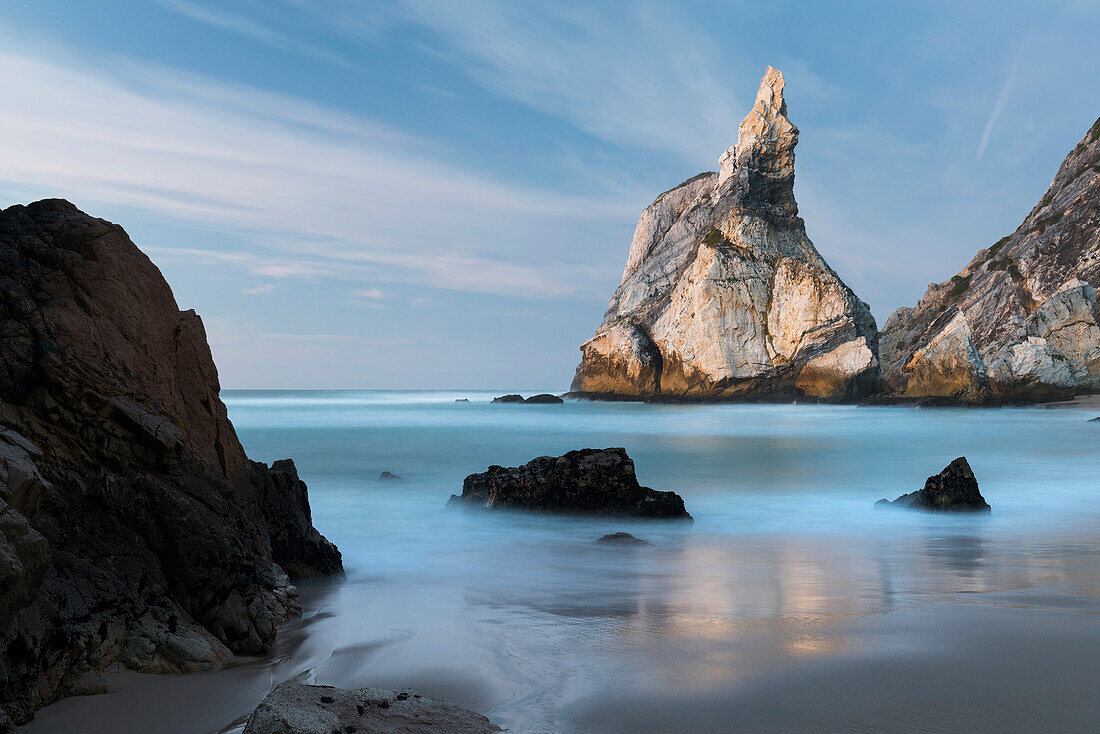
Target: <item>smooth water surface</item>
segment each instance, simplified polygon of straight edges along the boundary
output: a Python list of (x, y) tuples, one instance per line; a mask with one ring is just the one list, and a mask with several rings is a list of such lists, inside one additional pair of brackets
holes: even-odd
[[(299, 392), (229, 391), (223, 396), (248, 455), (264, 462), (292, 456), (309, 487), (314, 523), (343, 553), (348, 579), (343, 585), (305, 588), (308, 616), (244, 698), (226, 707), (223, 725), (253, 705), (272, 682), (306, 670), (309, 680), (345, 686), (409, 687), (474, 708), (513, 732), (696, 732), (811, 730), (1076, 729), (1096, 727), (1096, 655), (1100, 653), (1100, 426), (1083, 410), (1071, 408), (947, 409), (797, 405), (659, 405), (577, 402), (560, 405), (492, 405), (490, 392)], [(447, 510), (446, 503), (468, 473), (579, 448), (625, 446), (644, 485), (681, 493), (695, 525)], [(875, 500), (914, 490), (959, 455), (966, 455), (993, 510), (990, 516), (938, 516), (872, 508)], [(649, 547), (609, 547), (593, 544), (603, 534), (623, 530), (649, 540)], [(379, 481), (383, 470), (402, 476), (403, 482)]]

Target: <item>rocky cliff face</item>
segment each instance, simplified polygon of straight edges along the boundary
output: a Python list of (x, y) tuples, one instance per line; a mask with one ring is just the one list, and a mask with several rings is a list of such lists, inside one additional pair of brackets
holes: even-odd
[(623, 278), (594, 337), (581, 347), (582, 359), (571, 388), (576, 393), (606, 397), (641, 397), (651, 399), (744, 399), (807, 396), (837, 400), (856, 399), (873, 390), (879, 376), (875, 323), (869, 310), (826, 264), (807, 236), (794, 199), (794, 152), (799, 132), (787, 117), (783, 74), (768, 67), (753, 108), (740, 125), (737, 142), (720, 157), (721, 172), (701, 174), (663, 194), (643, 212), (636, 229)]
[(232, 653), (261, 653), (271, 646), (277, 624), (300, 610), (297, 594), (287, 577), (341, 573), (340, 553), (312, 527), (306, 491), (290, 460), (269, 467), (248, 460), (227, 417), (201, 319), (192, 311), (179, 311), (165, 279), (119, 227), (84, 214), (66, 201), (49, 200), (0, 211), (0, 730), (5, 716), (21, 723), (38, 707), (66, 694), (93, 692), (101, 686), (96, 672), (117, 664), (148, 672), (186, 672), (216, 666)]
[(883, 374), (891, 391), (908, 398), (936, 398), (973, 403), (1044, 400), (1100, 390), (1100, 309), (1095, 288), (1100, 281), (1100, 123), (1098, 119), (1081, 142), (1068, 154), (1045, 195), (1014, 233), (978, 253), (962, 271), (943, 283), (931, 284), (916, 307), (898, 309), (888, 320), (880, 337)]

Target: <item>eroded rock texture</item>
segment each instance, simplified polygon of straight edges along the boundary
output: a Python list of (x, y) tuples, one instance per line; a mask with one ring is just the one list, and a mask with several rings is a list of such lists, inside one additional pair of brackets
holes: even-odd
[(270, 648), (278, 624), (301, 609), (289, 577), (341, 573), (340, 553), (312, 527), (306, 489), (289, 459), (268, 467), (248, 460), (227, 417), (201, 319), (192, 311), (180, 311), (161, 273), (118, 226), (86, 215), (64, 200), (48, 200), (0, 211), (0, 708), (18, 724), (58, 696), (101, 690), (97, 672), (115, 664), (146, 672), (185, 672), (215, 667), (233, 653), (260, 653)]
[(573, 450), (559, 457), (539, 457), (520, 467), (490, 466), (486, 472), (466, 476), (461, 496), (452, 495), (448, 504), (483, 509), (520, 509), (533, 511), (691, 520), (681, 497), (672, 491), (660, 491), (640, 486), (636, 476), (634, 464), (623, 448)]
[(874, 389), (879, 375), (875, 322), (869, 310), (828, 266), (807, 237), (794, 197), (794, 152), (799, 132), (787, 117), (782, 73), (768, 67), (753, 109), (740, 124), (737, 143), (722, 154), (720, 173), (704, 173), (663, 194), (643, 212), (636, 229), (623, 278), (594, 337), (581, 347), (582, 359), (571, 388), (576, 393), (599, 397), (640, 397), (650, 399), (748, 399), (807, 396), (836, 400), (858, 399)]
[(940, 398), (969, 403), (1048, 400), (1100, 390), (1100, 309), (1095, 288), (1100, 281), (1100, 123), (1099, 119), (1066, 158), (1045, 195), (1014, 233), (978, 253), (963, 270), (945, 282), (930, 285), (917, 306), (898, 309), (888, 320), (880, 337), (883, 375), (892, 392), (913, 399)]
[(458, 706), (405, 691), (400, 692), (382, 689), (341, 689), (330, 686), (306, 685), (291, 681), (283, 683), (269, 693), (250, 717), (243, 734), (398, 734), (414, 734), (418, 732), (438, 732), (442, 734), (491, 734), (502, 730), (485, 717)]
[(938, 474), (928, 477), (922, 489), (900, 496), (892, 502), (885, 499), (877, 501), (876, 506), (890, 506), (936, 512), (990, 512), (990, 507), (981, 493), (975, 476), (965, 457), (959, 457), (954, 460)]

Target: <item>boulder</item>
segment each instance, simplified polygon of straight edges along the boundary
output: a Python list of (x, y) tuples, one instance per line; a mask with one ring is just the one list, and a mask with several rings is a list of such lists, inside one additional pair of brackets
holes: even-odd
[(672, 491), (659, 491), (638, 485), (634, 464), (623, 448), (572, 450), (559, 457), (539, 457), (520, 467), (491, 466), (486, 472), (465, 477), (461, 496), (452, 495), (449, 505), (495, 510), (514, 509), (548, 512), (691, 520), (681, 497)]
[(523, 403), (524, 399), (521, 395), (515, 394), (510, 394), (498, 397), (492, 399), (492, 403)]
[(594, 337), (581, 346), (582, 357), (570, 389), (575, 396), (603, 399), (694, 400), (747, 400), (809, 397), (834, 401), (855, 401), (875, 390), (879, 375), (876, 325), (869, 309), (831, 269), (808, 238), (794, 196), (794, 150), (800, 133), (787, 117), (783, 74), (768, 66), (753, 107), (739, 126), (737, 142), (720, 157), (720, 173), (703, 173), (660, 195), (642, 214), (635, 231), (623, 276)]
[(929, 476), (923, 489), (900, 496), (892, 502), (884, 499), (877, 502), (876, 507), (889, 506), (931, 511), (954, 512), (990, 512), (990, 507), (980, 492), (976, 479), (965, 457), (958, 457), (937, 475)]
[(561, 397), (550, 394), (538, 394), (524, 400), (524, 403), (529, 404), (561, 404), (565, 402)]
[(942, 397), (952, 402), (973, 403), (1028, 402), (1067, 399), (1075, 394), (1100, 392), (1100, 305), (1094, 285), (1100, 284), (1100, 118), (1062, 163), (1046, 193), (1014, 232), (976, 254), (960, 272), (943, 282), (930, 284), (917, 306), (900, 308), (889, 317), (879, 338), (885, 391), (898, 398)]
[(647, 541), (636, 537), (631, 534), (624, 532), (617, 532), (603, 536), (595, 541), (597, 544), (612, 545), (626, 545), (630, 546), (637, 545), (650, 545)]
[(290, 681), (281, 684), (268, 694), (248, 719), (242, 734), (404, 734), (412, 734), (425, 731), (446, 734), (491, 734), (502, 730), (485, 717), (458, 706), (405, 691), (365, 688), (351, 690), (319, 685), (307, 685)]
[(178, 673), (215, 668), (235, 653), (261, 654), (271, 649), (278, 624), (301, 611), (299, 597), (288, 577), (342, 574), (340, 552), (312, 527), (307, 490), (289, 459), (269, 466), (248, 459), (227, 416), (201, 319), (192, 311), (180, 311), (163, 276), (119, 226), (87, 215), (66, 201), (48, 200), (0, 210), (0, 584), (0, 718), (25, 724), (37, 709), (61, 696), (98, 690), (96, 671), (125, 667), (150, 673)]

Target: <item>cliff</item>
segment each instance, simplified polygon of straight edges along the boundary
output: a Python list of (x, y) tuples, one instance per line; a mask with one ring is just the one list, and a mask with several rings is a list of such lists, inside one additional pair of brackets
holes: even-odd
[(300, 611), (297, 594), (287, 577), (340, 574), (340, 552), (312, 527), (306, 490), (290, 460), (268, 466), (248, 460), (228, 418), (201, 319), (192, 311), (180, 311), (161, 273), (118, 226), (86, 215), (66, 201), (48, 200), (0, 211), (0, 731), (8, 716), (17, 723), (29, 720), (35, 709), (61, 696), (100, 690), (99, 670), (119, 665), (146, 672), (185, 672), (216, 667), (232, 653), (262, 653), (271, 647), (279, 623)]
[(967, 403), (1049, 400), (1100, 390), (1100, 312), (1095, 287), (1100, 281), (1100, 118), (1065, 159), (1044, 196), (1013, 233), (976, 254), (966, 267), (947, 281), (931, 285), (915, 307), (900, 308), (890, 316), (880, 337), (882, 369), (889, 391), (900, 397), (916, 399), (932, 398)]
[(856, 400), (873, 390), (879, 377), (875, 322), (869, 310), (827, 264), (808, 239), (794, 196), (794, 152), (799, 132), (787, 117), (782, 73), (768, 67), (753, 108), (740, 124), (737, 142), (720, 157), (720, 173), (702, 173), (658, 197), (640, 216), (621, 283), (595, 336), (581, 347), (582, 358), (572, 385), (573, 393), (597, 397), (638, 397), (648, 399), (759, 399), (807, 396), (832, 400)]

